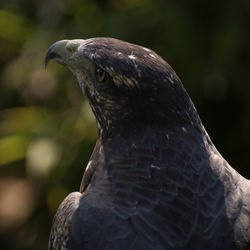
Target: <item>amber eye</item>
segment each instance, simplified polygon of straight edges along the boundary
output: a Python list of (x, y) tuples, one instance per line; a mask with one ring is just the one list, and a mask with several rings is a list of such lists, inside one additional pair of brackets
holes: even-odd
[(98, 67), (97, 67), (95, 72), (95, 76), (97, 81), (100, 82), (100, 83), (105, 81), (107, 77), (107, 73), (102, 69)]

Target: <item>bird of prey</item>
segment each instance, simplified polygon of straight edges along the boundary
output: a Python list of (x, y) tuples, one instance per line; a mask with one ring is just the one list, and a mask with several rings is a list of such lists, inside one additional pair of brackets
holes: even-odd
[(59, 206), (54, 218), (49, 241), (49, 249), (99, 250), (217, 250), (250, 249), (250, 182), (232, 168), (216, 149), (203, 126), (195, 108), (178, 77), (169, 64), (153, 51), (147, 48), (112, 38), (94, 38), (83, 40), (62, 40), (55, 43), (48, 50), (45, 62), (46, 66), (51, 58), (70, 69), (76, 77), (82, 90), (85, 94), (96, 118), (98, 127), (98, 138), (94, 150), (84, 173), (79, 192), (70, 193)]

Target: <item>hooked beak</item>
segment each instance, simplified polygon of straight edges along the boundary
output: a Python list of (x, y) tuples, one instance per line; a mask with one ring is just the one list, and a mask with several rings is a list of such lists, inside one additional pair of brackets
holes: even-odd
[(65, 48), (68, 41), (69, 40), (60, 40), (62, 41), (58, 41), (51, 45), (46, 54), (45, 61), (45, 68), (47, 68), (48, 62), (52, 59), (53, 59), (59, 63), (64, 65), (64, 62), (67, 56), (66, 57), (66, 53)]

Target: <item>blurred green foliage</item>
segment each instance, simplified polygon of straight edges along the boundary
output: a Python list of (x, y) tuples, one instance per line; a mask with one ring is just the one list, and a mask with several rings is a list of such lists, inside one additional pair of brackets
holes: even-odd
[(53, 1), (23, 0), (1, 0), (0, 5), (0, 218), (0, 239), (1, 249), (46, 249), (52, 218), (61, 200), (71, 191), (78, 190), (84, 169), (88, 161), (96, 139), (96, 129), (95, 120), (71, 72), (51, 62), (48, 69), (44, 70), (44, 58), (48, 47), (57, 40), (106, 36), (118, 38), (152, 48), (170, 63), (182, 80), (196, 106), (204, 124), (216, 146), (233, 167), (249, 179), (250, 147), (250, 34), (249, 30), (250, 18), (250, 1), (238, 0), (207, 1), (141, 0), (57, 0)]

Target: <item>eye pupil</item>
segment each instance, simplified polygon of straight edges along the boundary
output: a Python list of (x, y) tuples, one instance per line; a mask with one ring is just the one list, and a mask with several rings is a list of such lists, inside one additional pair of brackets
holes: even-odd
[(96, 80), (99, 82), (104, 82), (106, 79), (106, 72), (100, 68), (97, 68), (96, 71), (95, 75), (96, 73)]

